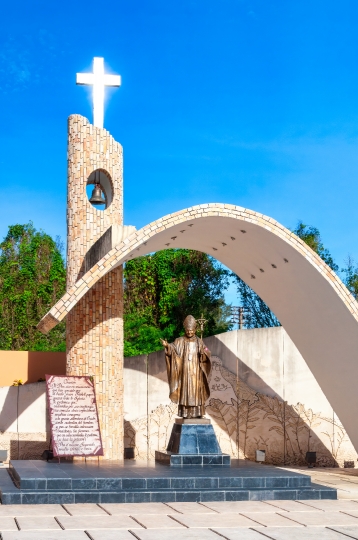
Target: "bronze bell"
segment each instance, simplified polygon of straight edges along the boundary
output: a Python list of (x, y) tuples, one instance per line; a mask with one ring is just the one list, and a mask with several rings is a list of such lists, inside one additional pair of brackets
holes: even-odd
[(95, 184), (95, 186), (92, 192), (92, 195), (90, 199), (89, 200), (90, 203), (94, 205), (99, 205), (106, 204), (106, 202), (104, 198), (102, 198), (102, 191), (100, 185), (101, 184)]

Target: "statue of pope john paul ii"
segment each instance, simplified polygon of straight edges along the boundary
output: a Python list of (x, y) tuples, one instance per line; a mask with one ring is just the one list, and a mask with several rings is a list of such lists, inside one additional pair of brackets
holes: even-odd
[(201, 418), (205, 413), (205, 403), (210, 395), (210, 391), (208, 383), (208, 379), (211, 369), (210, 352), (199, 337), (196, 336), (196, 319), (189, 314), (184, 321), (185, 336), (175, 339), (174, 343), (169, 343), (165, 340), (161, 340), (165, 349), (165, 353), (169, 387), (170, 391), (169, 397), (173, 402), (178, 404), (178, 416), (186, 418)]

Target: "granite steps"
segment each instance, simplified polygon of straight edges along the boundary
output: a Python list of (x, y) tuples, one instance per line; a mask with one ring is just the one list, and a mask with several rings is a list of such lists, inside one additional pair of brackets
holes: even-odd
[(337, 499), (337, 490), (312, 483), (310, 476), (275, 467), (233, 460), (233, 467), (171, 467), (160, 465), (122, 464), (107, 466), (102, 463), (98, 466), (93, 464), (67, 463), (61, 464), (38, 461), (15, 461), (10, 462), (10, 468), (0, 470), (0, 494), (2, 504), (65, 504), (89, 502), (99, 503), (120, 502), (198, 502), (221, 501)]

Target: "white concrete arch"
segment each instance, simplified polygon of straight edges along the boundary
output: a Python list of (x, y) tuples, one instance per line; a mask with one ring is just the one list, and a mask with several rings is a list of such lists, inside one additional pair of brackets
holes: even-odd
[[(335, 273), (301, 240), (273, 219), (243, 208), (224, 204), (206, 204), (187, 209), (164, 217), (135, 232), (115, 247), (81, 278), (48, 313), (39, 324), (39, 329), (45, 333), (61, 321), (74, 306), (102, 276), (131, 258), (167, 248), (185, 248), (198, 250), (211, 254), (238, 275), (263, 299), (276, 315), (301, 353), (346, 429), (354, 445), (358, 448), (358, 432), (355, 415), (358, 408), (358, 304)], [(299, 385), (305, 381), (296, 381)]]

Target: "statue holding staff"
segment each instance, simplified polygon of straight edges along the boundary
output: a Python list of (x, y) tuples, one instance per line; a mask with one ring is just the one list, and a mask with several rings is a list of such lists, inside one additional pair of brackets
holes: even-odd
[(210, 395), (210, 391), (208, 383), (208, 379), (211, 369), (210, 352), (201, 339), (196, 334), (197, 323), (195, 319), (192, 315), (188, 315), (184, 321), (185, 336), (175, 339), (174, 343), (169, 343), (165, 340), (160, 340), (165, 348), (165, 353), (169, 387), (170, 391), (169, 397), (173, 402), (178, 404), (178, 416), (185, 418), (201, 418), (205, 413), (205, 403)]

